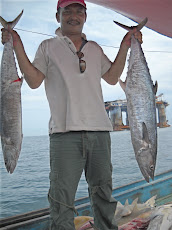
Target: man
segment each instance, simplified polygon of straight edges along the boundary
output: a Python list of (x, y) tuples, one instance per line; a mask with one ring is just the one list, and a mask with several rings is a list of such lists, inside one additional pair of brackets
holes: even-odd
[[(103, 100), (100, 81), (102, 77), (109, 84), (115, 85), (122, 73), (130, 43), (131, 36), (135, 31), (127, 33), (122, 42), (117, 57), (112, 64), (97, 43), (86, 40), (86, 36), (82, 33), (83, 27), (86, 20), (86, 5), (84, 0), (58, 0), (56, 17), (61, 26), (56, 31), (57, 37), (43, 41), (38, 48), (33, 64), (28, 59), (19, 35), (14, 31), (10, 29), (7, 31), (3, 29), (2, 38), (2, 43), (8, 42), (11, 33), (13, 40), (13, 44), (20, 68), (28, 84), (32, 88), (38, 88), (44, 80), (47, 97), (49, 102), (51, 114), (49, 125), (50, 141), (50, 188), (48, 196), (50, 204), (50, 229), (55, 230), (74, 230), (74, 201), (77, 188), (83, 169), (84, 169), (89, 188), (89, 192), (95, 227), (101, 230), (114, 229), (119, 229), (114, 221), (114, 215), (116, 207), (116, 200), (111, 197), (112, 187), (112, 180), (111, 176), (112, 172), (111, 162), (110, 139), (109, 131), (112, 131), (112, 126), (106, 113)], [(134, 34), (141, 40), (140, 32)]]

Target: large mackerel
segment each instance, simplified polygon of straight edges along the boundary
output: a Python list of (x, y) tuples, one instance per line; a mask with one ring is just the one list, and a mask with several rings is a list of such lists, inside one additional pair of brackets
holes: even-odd
[[(157, 132), (156, 109), (155, 96), (157, 89), (157, 81), (154, 86), (149, 70), (140, 42), (132, 35), (131, 42), (131, 50), (129, 59), (129, 63), (127, 77), (125, 83), (119, 80), (120, 84), (124, 91), (126, 95), (127, 101), (127, 107), (128, 117), (131, 134), (131, 138), (137, 162), (142, 173), (146, 181), (149, 182), (149, 177), (154, 178), (154, 174), (156, 162), (157, 150)], [(147, 18), (136, 27), (138, 31), (146, 24)], [(134, 27), (129, 27), (116, 23), (126, 29), (130, 30)]]
[[(21, 96), (21, 88), (22, 82), (18, 75), (15, 60), (13, 49), (13, 42), (11, 37), (9, 42), (5, 43), (4, 46), (1, 63), (0, 92), (0, 129), (2, 149), (5, 165), (8, 172), (13, 173), (17, 163), (20, 154), (22, 142), (22, 119)], [(20, 15), (12, 22), (6, 22), (1, 16), (0, 19), (1, 24), (4, 28), (8, 29), (9, 25), (12, 29), (16, 25), (20, 18), (23, 12), (23, 10)]]

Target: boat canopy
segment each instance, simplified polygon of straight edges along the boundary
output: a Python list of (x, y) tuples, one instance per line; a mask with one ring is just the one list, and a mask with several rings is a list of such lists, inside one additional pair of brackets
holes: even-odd
[(104, 6), (105, 7), (111, 9), (132, 20), (138, 23), (140, 23), (143, 19), (147, 17), (148, 19), (146, 26), (147, 27), (159, 33), (169, 37), (172, 38), (172, 1), (170, 0), (86, 0), (89, 2)]

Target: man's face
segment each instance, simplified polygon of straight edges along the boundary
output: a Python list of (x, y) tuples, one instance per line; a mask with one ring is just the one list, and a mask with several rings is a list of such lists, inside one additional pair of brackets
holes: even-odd
[(60, 13), (57, 13), (56, 16), (58, 22), (61, 23), (61, 28), (63, 35), (67, 35), (70, 34), (72, 35), (77, 34), (82, 32), (83, 26), (86, 20), (86, 11), (84, 7), (82, 5), (78, 4), (72, 4), (64, 8), (62, 8), (60, 9)]

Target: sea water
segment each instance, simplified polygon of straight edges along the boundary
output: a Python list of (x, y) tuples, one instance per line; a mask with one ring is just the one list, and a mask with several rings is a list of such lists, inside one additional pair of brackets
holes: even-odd
[[(34, 137), (24, 137), (23, 141), (21, 154), (19, 158), (17, 166), (13, 174), (8, 174), (5, 167), (2, 152), (0, 149), (0, 214), (0, 218), (2, 218), (48, 207), (47, 195), (49, 187), (49, 136), (36, 136)], [(118, 132), (111, 132), (112, 150), (112, 158), (113, 172), (112, 176), (113, 182), (113, 188), (138, 180), (143, 178), (136, 161), (131, 142), (130, 131), (120, 131)], [(155, 175), (156, 174), (172, 169), (172, 127), (164, 128), (158, 129), (158, 149), (156, 169)], [(88, 188), (83, 172), (77, 191), (76, 198), (88, 196), (87, 188)]]

